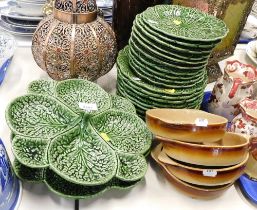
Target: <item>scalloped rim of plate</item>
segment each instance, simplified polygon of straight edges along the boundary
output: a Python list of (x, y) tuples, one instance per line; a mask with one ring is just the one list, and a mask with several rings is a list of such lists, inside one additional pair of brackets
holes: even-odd
[[(247, 55), (256, 66), (257, 66), (257, 57), (255, 59), (251, 54), (251, 52), (253, 52), (251, 48), (254, 43), (256, 44), (256, 50), (257, 48), (257, 40), (256, 40), (249, 42), (246, 47), (246, 53)], [(257, 56), (257, 52), (256, 51), (256, 56)]]

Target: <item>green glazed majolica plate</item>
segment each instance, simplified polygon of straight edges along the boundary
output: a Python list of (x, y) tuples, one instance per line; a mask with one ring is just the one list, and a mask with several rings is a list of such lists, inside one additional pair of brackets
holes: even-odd
[(123, 48), (125, 49), (120, 51), (117, 60), (117, 65), (118, 75), (122, 75), (125, 78), (127, 78), (127, 82), (133, 82), (134, 85), (140, 87), (145, 90), (147, 90), (154, 93), (157, 93), (157, 95), (161, 95), (166, 94), (166, 95), (172, 97), (170, 98), (175, 97), (183, 95), (191, 95), (191, 94), (200, 90), (203, 88), (205, 88), (206, 84), (207, 76), (205, 75), (201, 82), (201, 79), (199, 83), (200, 84), (196, 84), (195, 87), (186, 89), (186, 88), (181, 90), (177, 89), (171, 90), (171, 91), (148, 84), (144, 82), (140, 79), (136, 77), (136, 76), (131, 70), (129, 64), (127, 53), (128, 48)]
[(150, 27), (144, 23), (144, 21), (142, 17), (142, 14), (138, 14), (135, 19), (134, 22), (134, 27), (139, 31), (137, 32), (141, 32), (149, 38), (151, 37), (154, 40), (158, 42), (159, 42), (160, 39), (162, 43), (163, 42), (167, 44), (173, 44), (171, 45), (176, 46), (179, 48), (195, 51), (198, 49), (200, 51), (209, 51), (209, 50), (214, 48), (221, 40), (211, 41), (207, 42), (203, 42), (195, 40), (187, 40), (176, 37), (171, 38), (165, 34), (159, 31), (156, 31), (154, 27)]
[(182, 77), (195, 77), (198, 75), (199, 77), (201, 73), (204, 68), (194, 69), (189, 68), (181, 69), (170, 67), (168, 67), (162, 64), (152, 61), (148, 58), (143, 56), (138, 56), (138, 55), (133, 48), (130, 48), (129, 51), (129, 58), (135, 60), (136, 60), (142, 64), (144, 66), (148, 67), (148, 69), (150, 69), (154, 70), (153, 74), (155, 74), (155, 70), (158, 73), (163, 75), (163, 77), (167, 77), (168, 78), (173, 79), (173, 77), (177, 77), (179, 79)]
[(223, 39), (227, 34), (228, 30), (224, 22), (220, 20), (215, 17), (196, 9), (187, 7), (183, 7), (178, 5), (156, 5), (158, 6), (148, 8), (145, 12), (142, 13), (144, 23), (148, 26), (155, 29), (155, 30), (165, 34), (170, 37), (177, 37), (186, 40), (193, 40), (207, 42)]
[[(191, 84), (189, 79), (185, 84), (184, 82), (178, 79), (172, 80), (167, 80), (157, 77), (157, 78), (152, 75), (146, 70), (148, 69), (142, 68), (141, 69), (140, 64), (136, 64), (136, 61), (133, 61), (131, 58), (130, 61), (131, 70), (133, 70), (137, 76), (147, 83), (155, 86), (160, 88), (171, 89), (180, 89), (191, 88), (195, 86), (195, 84), (199, 82), (199, 78), (194, 79), (191, 80)], [(204, 74), (204, 72), (201, 77), (200, 78), (203, 78)]]
[(119, 82), (120, 91), (125, 93), (132, 97), (132, 101), (134, 99), (139, 101), (146, 106), (149, 105), (157, 107), (170, 108), (170, 107), (175, 108), (183, 108), (187, 107), (188, 108), (192, 106), (195, 106), (195, 104), (197, 101), (196, 99), (200, 96), (198, 95), (202, 95), (204, 93), (193, 96), (189, 99), (173, 100), (165, 100), (155, 97), (149, 96), (151, 95), (146, 95), (140, 94), (132, 88), (129, 88), (129, 85), (122, 80), (119, 79), (118, 84)]
[(168, 55), (164, 53), (160, 52), (153, 47), (152, 46), (156, 46), (156, 44), (152, 45), (151, 44), (151, 42), (148, 42), (144, 37), (140, 35), (134, 30), (132, 30), (131, 36), (130, 40), (131, 38), (133, 41), (138, 47), (139, 48), (143, 50), (150, 55), (152, 55), (160, 59), (168, 61), (177, 65), (186, 66), (194, 66), (206, 64), (206, 63), (208, 60), (208, 58), (202, 61), (193, 61), (182, 59), (178, 59), (173, 56)]
[[(178, 91), (179, 90), (172, 88), (174, 89), (161, 88), (148, 84), (142, 80), (137, 77), (124, 77), (124, 75), (122, 75), (121, 71), (118, 67), (118, 78), (126, 82), (128, 86), (129, 86), (135, 90), (138, 94), (143, 93), (141, 94), (152, 96), (156, 98), (160, 98), (166, 100), (177, 100), (182, 99), (185, 97), (190, 98), (198, 93), (203, 92), (205, 85), (206, 87), (206, 82), (204, 84), (199, 87), (189, 88), (191, 89), (186, 89)], [(205, 76), (204, 80), (206, 81), (206, 76)]]
[(69, 198), (76, 199), (90, 198), (102, 194), (107, 190), (111, 188), (124, 189), (128, 189), (132, 187), (138, 183), (143, 179), (129, 182), (120, 180), (116, 178), (114, 178), (105, 184), (101, 185), (94, 186), (94, 187), (75, 184), (64, 179), (60, 176), (50, 169), (45, 169), (31, 168), (26, 166), (22, 164), (17, 160), (15, 158), (14, 165), (14, 170), (17, 175), (21, 180), (31, 182), (43, 182), (47, 185), (50, 190), (59, 195), (63, 197)]
[(220, 41), (216, 43), (209, 42), (208, 42), (204, 44), (209, 44), (211, 43), (211, 45), (207, 47), (199, 47), (199, 42), (195, 42), (195, 44), (190, 44), (186, 43), (189, 41), (185, 40), (181, 40), (179, 43), (177, 40), (178, 39), (174, 37), (170, 37), (158, 31), (155, 31), (155, 29), (150, 27), (146, 24), (144, 22), (142, 18), (142, 14), (138, 14), (134, 22), (133, 29), (140, 34), (144, 36), (152, 42), (160, 44), (165, 49), (179, 52), (185, 58), (186, 56), (190, 56), (190, 53), (192, 58), (192, 59), (196, 59), (198, 55), (199, 56), (203, 58), (211, 52), (212, 50)]
[(186, 88), (187, 87), (193, 87), (195, 83), (199, 81), (199, 77), (200, 79), (204, 74), (206, 70), (204, 69), (201, 71), (199, 71), (199, 76), (189, 77), (184, 76), (184, 79), (182, 76), (178, 77), (170, 78), (172, 77), (167, 78), (167, 76), (163, 76), (166, 74), (163, 74), (157, 71), (155, 71), (137, 60), (135, 60), (131, 57), (130, 56), (129, 62), (131, 69), (134, 71), (136, 75), (148, 83), (151, 84), (155, 85), (159, 87), (168, 88), (179, 88), (175, 86), (177, 86)]
[(191, 85), (191, 81), (198, 79), (206, 72), (206, 68), (196, 71), (190, 71), (190, 69), (187, 71), (180, 71), (172, 69), (166, 70), (168, 72), (164, 72), (162, 68), (157, 66), (149, 65), (149, 64), (148, 60), (143, 60), (138, 58), (134, 55), (132, 51), (129, 51), (128, 55), (130, 64), (132, 65), (132, 61), (133, 62), (135, 69), (136, 67), (135, 72), (138, 74), (146, 74), (146, 76), (149, 76), (156, 79), (164, 82), (173, 81), (177, 84), (185, 84), (190, 83)]
[(200, 54), (199, 55), (199, 51), (195, 53), (196, 52), (191, 52), (188, 50), (183, 50), (175, 48), (174, 47), (174, 46), (167, 42), (168, 43), (164, 43), (161, 39), (146, 33), (139, 29), (138, 30), (136, 25), (135, 24), (132, 28), (132, 34), (135, 34), (150, 47), (157, 51), (158, 52), (163, 54), (167, 56), (171, 56), (177, 59), (191, 61), (196, 61), (194, 62), (201, 61), (199, 62), (204, 61), (209, 58), (209, 54), (211, 53), (205, 53), (204, 55)]
[[(118, 75), (117, 79), (122, 81), (126, 83), (126, 87), (127, 86), (139, 95), (140, 95), (143, 97), (148, 97), (146, 96), (152, 97), (158, 101), (160, 98), (160, 100), (169, 101), (169, 100), (174, 101), (172, 100), (177, 101), (186, 99), (190, 99), (198, 95), (203, 91), (203, 87), (195, 88), (197, 89), (192, 89), (192, 92), (187, 94), (181, 95), (183, 94), (178, 95), (171, 95), (173, 92), (173, 94), (177, 91), (175, 89), (171, 89), (157, 88), (156, 86), (156, 90), (159, 90), (159, 92), (149, 89), (145, 88), (148, 87), (147, 85), (143, 86), (139, 86), (139, 85), (134, 83), (133, 78), (128, 78), (122, 76), (119, 72)], [(146, 84), (145, 82), (142, 84)], [(120, 70), (117, 71), (120, 72)]]
[(145, 104), (144, 101), (143, 103), (139, 97), (134, 97), (132, 94), (132, 96), (129, 94), (127, 89), (123, 89), (122, 87), (123, 86), (119, 84), (117, 88), (117, 93), (122, 96), (129, 99), (135, 106), (137, 111), (137, 113), (143, 120), (145, 116), (145, 112), (149, 109), (158, 108), (185, 108), (185, 107), (193, 109), (199, 109), (203, 97), (203, 93), (202, 95), (198, 95), (198, 97), (194, 100), (195, 102), (191, 104), (185, 104), (182, 106), (168, 105), (170, 106), (159, 105), (151, 104), (153, 103)]
[(208, 62), (208, 60), (204, 61), (206, 62), (202, 64), (198, 64), (192, 65), (186, 64), (182, 65), (181, 63), (177, 63), (173, 62), (168, 59), (161, 58), (155, 55), (148, 54), (146, 50), (142, 47), (139, 47), (139, 45), (136, 41), (132, 35), (130, 39), (129, 38), (129, 42), (130, 50), (132, 51), (139, 57), (143, 59), (146, 59), (151, 61), (151, 64), (156, 65), (162, 66), (166, 68), (169, 68), (181, 70), (188, 70), (195, 71), (203, 69), (207, 64)]
[[(148, 152), (151, 145), (152, 135), (142, 120), (135, 115), (135, 109), (131, 102), (118, 96), (112, 96), (107, 93), (96, 84), (84, 80), (74, 79), (59, 82), (45, 81), (36, 81), (31, 83), (28, 94), (17, 98), (10, 103), (6, 111), (6, 119), (9, 126), (14, 135), (12, 142), (12, 146), (16, 161), (16, 165), (15, 170), (19, 176), (26, 180), (38, 182), (42, 181), (46, 183), (49, 189), (61, 195), (74, 198), (84, 198), (98, 193), (98, 187), (102, 191), (115, 186), (112, 180), (119, 180), (114, 183), (123, 183), (128, 185), (135, 183), (143, 178), (147, 169), (147, 165), (144, 154)], [(85, 188), (84, 192), (76, 194), (77, 190)], [(25, 169), (32, 172), (27, 175), (23, 173)], [(52, 178), (48, 178), (50, 173)], [(122, 184), (119, 187), (123, 188)]]
[(160, 64), (154, 65), (156, 64), (152, 63), (151, 62), (149, 59), (137, 56), (137, 53), (134, 52), (134, 49), (129, 49), (129, 60), (136, 60), (142, 67), (147, 69), (148, 72), (156, 76), (156, 77), (160, 77), (168, 80), (172, 80), (176, 79), (187, 80), (187, 82), (189, 78), (195, 78), (201, 76), (202, 72), (204, 68), (196, 70), (191, 70), (190, 68), (182, 70), (164, 66)]

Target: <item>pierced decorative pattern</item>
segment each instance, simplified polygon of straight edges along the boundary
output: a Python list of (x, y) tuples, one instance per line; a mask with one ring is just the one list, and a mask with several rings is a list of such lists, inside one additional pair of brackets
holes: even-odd
[[(116, 187), (131, 186), (144, 177), (147, 167), (147, 163), (143, 155), (149, 151), (151, 144), (152, 135), (142, 120), (135, 115), (135, 109), (131, 103), (119, 97), (110, 96), (106, 93), (101, 88), (90, 82), (85, 80), (68, 80), (60, 82), (44, 81), (39, 80), (34, 82), (29, 85), (29, 91), (34, 94), (25, 95), (14, 100), (8, 107), (6, 114), (7, 123), (15, 135), (12, 144), (14, 154), (16, 158), (14, 170), (21, 179), (31, 181), (42, 181), (46, 183), (48, 187), (56, 193), (65, 196), (73, 198), (84, 198), (104, 191), (109, 188)], [(98, 108), (98, 112), (87, 112), (78, 108), (77, 104), (82, 100), (87, 103), (97, 103)], [(64, 189), (60, 187), (70, 183), (70, 187)], [(121, 112), (114, 108), (120, 105)], [(49, 172), (51, 175), (52, 179), (48, 179)], [(131, 113), (125, 113), (127, 109)], [(72, 110), (76, 111), (76, 115)]]
[(117, 54), (117, 49), (115, 36), (110, 26), (104, 22), (102, 18), (98, 17), (95, 21), (85, 24), (70, 24), (61, 22), (51, 17), (51, 19), (44, 19), (41, 23), (33, 37), (32, 51), (36, 62), (42, 69), (46, 70), (50, 77), (56, 80), (63, 80), (71, 78), (80, 78), (94, 81), (111, 70), (115, 62)]
[(81, 13), (92, 12), (96, 10), (97, 10), (96, 4), (95, 0), (77, 0), (76, 5), (76, 13)]
[(64, 12), (79, 13), (85, 13), (92, 12), (97, 10), (97, 8), (95, 0), (76, 0), (76, 4), (74, 6), (72, 0), (56, 0), (55, 3), (55, 8), (59, 10), (66, 11)]
[(155, 30), (168, 35), (169, 36), (182, 38), (188, 40), (193, 40), (212, 41), (219, 40), (226, 36), (228, 30), (224, 22), (211, 15), (202, 12), (196, 9), (192, 8), (175, 5), (156, 5), (158, 6), (148, 8), (143, 14), (143, 19), (146, 24)]
[(72, 0), (55, 0), (55, 8), (59, 10), (62, 10), (68, 12), (72, 12), (73, 10), (73, 4)]
[(47, 35), (48, 35), (51, 29), (50, 26), (53, 22), (54, 20), (52, 15), (50, 15), (43, 19), (39, 24), (36, 31), (33, 36), (32, 41), (34, 44), (34, 46), (32, 48), (32, 53), (34, 58), (36, 62), (39, 66), (40, 68), (45, 69), (45, 60), (44, 56), (45, 52)]

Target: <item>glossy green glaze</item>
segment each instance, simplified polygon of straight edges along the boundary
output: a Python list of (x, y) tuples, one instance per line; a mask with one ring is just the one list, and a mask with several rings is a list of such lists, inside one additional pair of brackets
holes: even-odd
[(186, 40), (194, 40), (206, 42), (214, 41), (219, 40), (226, 36), (228, 30), (224, 22), (220, 20), (213, 16), (196, 9), (188, 7), (184, 7), (176, 5), (156, 5), (158, 6), (148, 8), (143, 14), (143, 20), (148, 26), (153, 28), (157, 31), (159, 31), (170, 37), (175, 37), (180, 38)]
[[(81, 198), (90, 196), (102, 192), (111, 187), (119, 187), (123, 188), (123, 185), (133, 185), (144, 177), (147, 169), (147, 164), (144, 156), (149, 150), (151, 145), (152, 135), (142, 120), (135, 115), (135, 107), (127, 100), (118, 96), (112, 96), (107, 93), (96, 84), (83, 80), (76, 79), (58, 82), (46, 81), (41, 80), (32, 82), (29, 87), (29, 94), (20, 97), (11, 102), (6, 111), (6, 120), (13, 134), (12, 146), (15, 157), (14, 168), (18, 176), (23, 180), (35, 182), (45, 182), (49, 188), (56, 193), (65, 196), (73, 198)], [(93, 104), (97, 106), (97, 110), (90, 111), (81, 107), (81, 102), (88, 104)]]

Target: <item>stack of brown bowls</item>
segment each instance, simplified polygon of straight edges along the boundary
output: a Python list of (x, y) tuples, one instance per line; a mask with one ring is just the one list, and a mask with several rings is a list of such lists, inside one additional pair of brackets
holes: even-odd
[(210, 199), (218, 197), (234, 183), (241, 175), (244, 171), (248, 158), (249, 141), (248, 137), (240, 134), (226, 132), (227, 119), (220, 116), (211, 114), (200, 110), (184, 109), (151, 109), (146, 112), (146, 123), (155, 136), (155, 139), (161, 142), (152, 152), (152, 156), (156, 162), (160, 165), (163, 170), (166, 177), (174, 186), (188, 195), (195, 198)]

